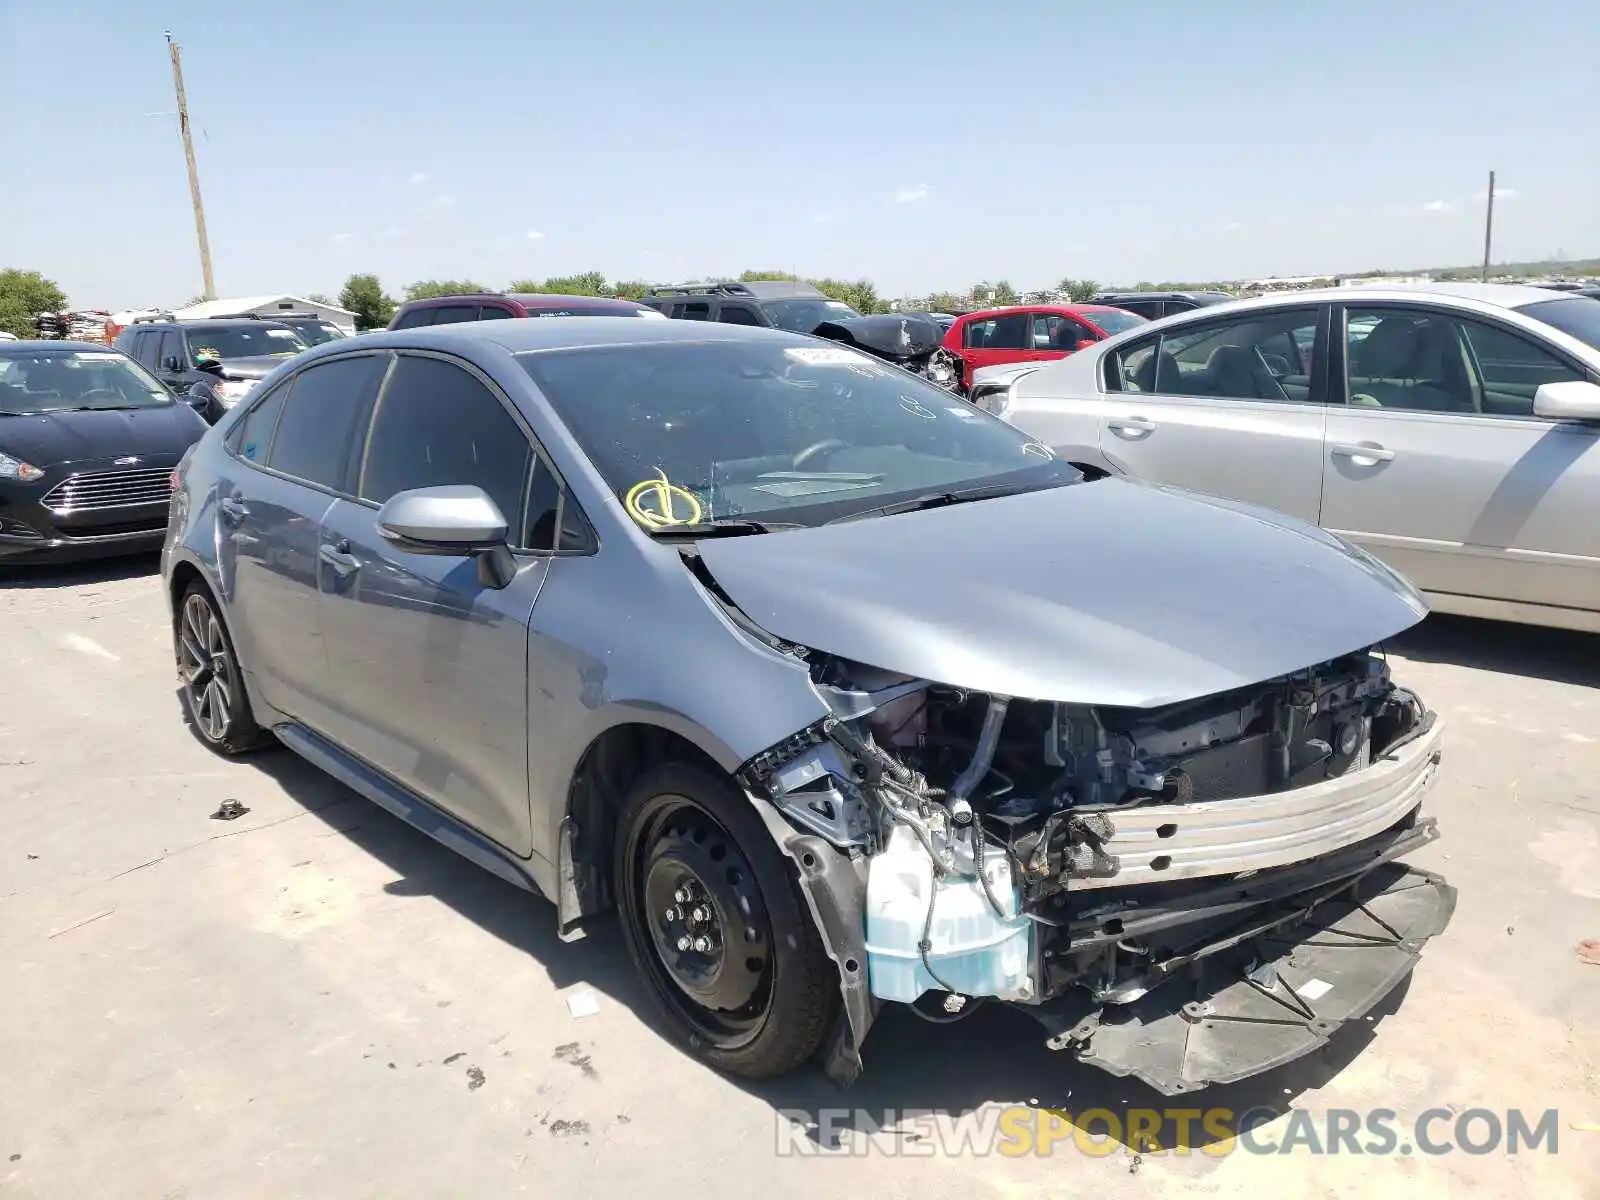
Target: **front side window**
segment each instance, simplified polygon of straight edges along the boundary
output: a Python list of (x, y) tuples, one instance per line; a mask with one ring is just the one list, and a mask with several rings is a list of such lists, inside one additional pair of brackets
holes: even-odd
[(753, 309), (746, 305), (730, 304), (722, 304), (718, 317), (719, 322), (751, 326), (760, 326), (761, 322)]
[(276, 427), (284, 405), (284, 401), (290, 389), (287, 385), (276, 387), (247, 413), (229, 439), (229, 446), (239, 457), (253, 463), (263, 464), (267, 461)]
[(1032, 318), (1032, 341), (1034, 349), (1044, 351), (1059, 351), (1068, 352), (1076, 350), (1083, 342), (1095, 340), (1095, 335), (1086, 327), (1072, 318), (1052, 313), (1037, 313)]
[(492, 305), (485, 305), (480, 309), (479, 320), (514, 319), (513, 313), (504, 308)]
[(741, 516), (780, 522), (815, 523), (912, 496), (994, 486), (1020, 492), (1077, 481), (1079, 474), (1025, 434), (914, 376), (846, 347), (821, 345), (802, 339), (730, 341), (704, 345), (654, 344), (520, 354), (519, 360), (630, 514), (647, 527)]
[(132, 356), (143, 366), (151, 370), (159, 369), (159, 349), (162, 339), (160, 332), (147, 330), (135, 335), (134, 353)]
[(963, 331), (963, 344), (966, 349), (1027, 349), (1030, 332), (1029, 316), (1024, 313), (1014, 313), (970, 321)]
[(294, 477), (338, 491), (344, 488), (353, 445), (389, 359), (387, 355), (364, 355), (318, 363), (299, 373), (291, 383), (266, 460), (272, 468)]
[(475, 305), (446, 305), (433, 308), (433, 319), (432, 323), (436, 325), (471, 322), (477, 319), (479, 308)]
[(182, 336), (176, 331), (167, 331), (162, 335), (156, 361), (160, 369), (185, 370), (188, 366), (185, 359)]
[(708, 302), (698, 301), (700, 302), (685, 302), (678, 305), (673, 315), (678, 319), (702, 321), (710, 321), (710, 306)]
[(436, 309), (432, 307), (420, 307), (405, 313), (394, 324), (395, 329), (406, 329), (426, 326), (434, 323)]
[(521, 428), (489, 388), (464, 368), (439, 359), (406, 355), (399, 360), (374, 414), (359, 486), (361, 498), (381, 505), (400, 491), (443, 485), (477, 485), (491, 497), (515, 532), (532, 453), (531, 446)]
[(1532, 416), (1534, 395), (1541, 384), (1584, 379), (1583, 374), (1532, 340), (1488, 323), (1420, 309), (1351, 308), (1346, 311), (1346, 402), (1353, 407), (1392, 409), (1421, 412)]
[[(50, 349), (0, 355), (0, 416), (30, 415), (69, 411), (117, 411), (170, 406), (174, 402), (171, 393), (138, 363), (119, 352), (109, 348), (91, 351)], [(5, 442), (0, 432), (0, 446)]]

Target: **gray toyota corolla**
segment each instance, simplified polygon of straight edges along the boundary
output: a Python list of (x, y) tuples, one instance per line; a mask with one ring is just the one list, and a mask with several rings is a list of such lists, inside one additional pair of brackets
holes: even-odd
[(915, 376), (848, 348), (780, 330), (590, 317), (451, 325), (334, 342), (294, 358), (211, 430), (180, 467), (164, 556), (182, 698), (197, 736), (223, 754), (279, 742), (485, 868), (552, 901), (564, 937), (613, 907), (662, 1023), (697, 1056), (738, 1075), (774, 1075), (816, 1057), (840, 1081), (860, 1071), (860, 1045), (885, 1002), (951, 1022), (992, 1001), (1029, 1011), (1050, 1047), (1173, 1093), (1258, 1073), (1312, 1050), (1399, 984), (1454, 908), (1449, 885), (1398, 860), (1437, 834), (1420, 807), (1439, 763), (1442, 721), (1389, 675), (1381, 644), (1426, 615), (1415, 590), (1367, 554), (1314, 527), (1251, 507), (1115, 479), (1088, 481), (1029, 437)]

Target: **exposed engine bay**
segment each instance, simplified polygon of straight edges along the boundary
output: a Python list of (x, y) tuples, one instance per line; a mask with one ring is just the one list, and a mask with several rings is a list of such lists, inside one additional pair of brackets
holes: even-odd
[[(873, 998), (914, 1004), (932, 991), (951, 1020), (986, 998), (1025, 1003), (1055, 1035), (1049, 1043), (1174, 1092), (1252, 1073), (1307, 1051), (1339, 1023), (1318, 1014), (1278, 967), (1295, 961), (1288, 930), (1371, 939), (1338, 924), (1377, 920), (1377, 942), (1394, 953), (1367, 955), (1356, 972), (1374, 1004), (1414, 963), (1418, 947), (1447, 920), (1455, 895), (1442, 881), (1397, 867), (1392, 860), (1437, 835), (1419, 808), (1437, 767), (1439, 722), (1414, 694), (1394, 684), (1382, 655), (1363, 650), (1246, 688), (1153, 709), (1094, 707), (971, 693), (817, 654), (806, 656), (813, 682), (834, 715), (745, 764), (742, 781), (786, 816), (849, 856), (864, 881), (864, 946)], [(1258, 1036), (1249, 1051), (1212, 1064), (1193, 1030), (1131, 1041), (1114, 1054), (1116, 1023), (1278, 1021), (1286, 1010), (1289, 1047)], [(1387, 906), (1410, 913), (1406, 930), (1373, 915)], [(1348, 983), (1315, 979), (1309, 991), (1345, 989), (1338, 1002), (1350, 1000)], [(1272, 1013), (1240, 1014), (1259, 1002)]]

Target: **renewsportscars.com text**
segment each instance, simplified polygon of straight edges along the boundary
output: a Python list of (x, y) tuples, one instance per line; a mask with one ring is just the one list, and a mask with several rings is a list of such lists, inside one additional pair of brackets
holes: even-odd
[(1101, 1107), (1078, 1112), (1018, 1105), (988, 1107), (960, 1116), (924, 1110), (899, 1109), (870, 1112), (862, 1109), (779, 1110), (775, 1115), (777, 1155), (1001, 1156), (1014, 1157), (1072, 1152), (1099, 1157), (1124, 1151), (1222, 1157), (1236, 1153), (1382, 1156), (1558, 1153), (1560, 1120), (1557, 1110), (1430, 1108), (1410, 1117), (1387, 1108), (1310, 1110), (1198, 1108), (1130, 1109), (1119, 1114)]

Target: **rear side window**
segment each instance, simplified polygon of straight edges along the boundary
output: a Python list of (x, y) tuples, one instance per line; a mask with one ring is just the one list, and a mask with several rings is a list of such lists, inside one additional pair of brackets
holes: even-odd
[(477, 317), (479, 307), (472, 305), (448, 305), (435, 308), (433, 324), (461, 323), (474, 321)]
[(675, 310), (673, 316), (679, 319), (705, 321), (710, 320), (710, 306), (708, 302), (688, 302), (680, 304)]
[(436, 309), (429, 307), (424, 307), (411, 310), (401, 316), (399, 320), (395, 322), (394, 329), (405, 329), (425, 326), (434, 323)]
[(402, 356), (374, 414), (359, 491), (361, 498), (381, 505), (400, 491), (440, 485), (478, 485), (494, 500), (515, 531), (531, 457), (531, 445), (521, 428), (491, 390), (474, 375), (453, 363), (428, 357)]
[(1029, 315), (1024, 313), (1015, 313), (970, 322), (964, 332), (964, 347), (972, 349), (1027, 349), (1030, 332)]
[(289, 390), (286, 385), (275, 388), (248, 412), (230, 437), (228, 446), (241, 458), (256, 464), (264, 464), (270, 450), (273, 436)]
[(737, 305), (723, 304), (718, 316), (719, 322), (751, 326), (759, 326), (761, 322), (754, 310), (745, 305)]
[(288, 393), (267, 460), (272, 468), (294, 477), (335, 490), (344, 490), (353, 445), (388, 361), (388, 355), (363, 355), (315, 365), (299, 373)]

